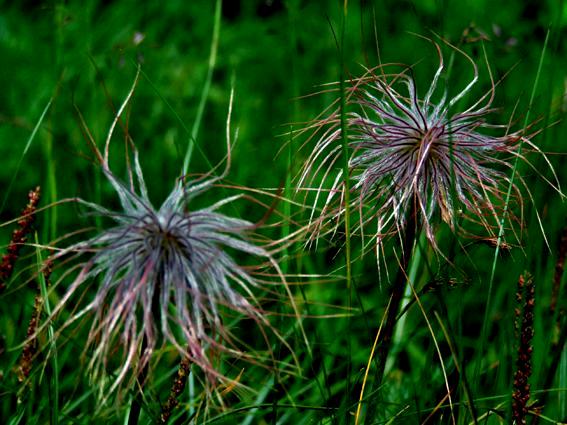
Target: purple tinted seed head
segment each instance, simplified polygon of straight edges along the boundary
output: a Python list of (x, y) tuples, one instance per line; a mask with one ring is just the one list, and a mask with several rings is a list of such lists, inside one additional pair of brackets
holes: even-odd
[[(262, 365), (273, 359), (267, 329), (286, 347), (297, 365), (293, 351), (285, 339), (271, 325), (255, 294), (261, 291), (269, 291), (268, 285), (283, 285), (287, 294), (292, 296), (283, 275), (273, 256), (274, 244), (257, 245), (252, 238), (252, 232), (256, 226), (249, 221), (228, 216), (220, 211), (222, 207), (238, 199), (241, 195), (227, 197), (205, 208), (190, 209), (194, 198), (210, 189), (228, 173), (230, 162), (230, 107), (227, 123), (227, 150), (226, 167), (222, 175), (207, 174), (191, 180), (184, 177), (176, 181), (171, 192), (158, 209), (150, 203), (136, 148), (132, 144), (133, 166), (129, 171), (129, 183), (125, 184), (109, 169), (109, 145), (118, 116), (111, 127), (104, 151), (100, 152), (93, 142), (93, 148), (106, 178), (120, 199), (121, 211), (113, 211), (95, 203), (77, 200), (96, 214), (111, 220), (113, 224), (93, 237), (61, 250), (57, 255), (68, 264), (77, 263), (65, 272), (59, 282), (75, 271), (79, 271), (51, 315), (48, 322), (86, 295), (89, 286), (95, 286), (95, 294), (86, 305), (77, 303), (68, 319), (59, 328), (59, 334), (77, 320), (88, 317), (90, 328), (85, 348), (92, 380), (100, 389), (103, 400), (117, 391), (131, 389), (135, 381), (143, 381), (155, 351), (161, 348), (174, 349), (191, 363), (193, 372), (202, 371), (205, 386), (230, 380), (214, 360), (221, 353)], [(236, 336), (225, 322), (227, 311), (232, 319), (242, 317), (257, 325), (254, 329), (266, 343), (266, 350), (254, 350)], [(241, 266), (234, 257), (250, 256), (261, 262), (258, 266)], [(296, 372), (296, 366), (279, 361), (277, 365), (280, 372)], [(134, 90), (135, 84), (119, 112), (123, 111)], [(290, 301), (297, 314), (294, 302), (290, 297)]]
[[(387, 235), (398, 233), (405, 228), (409, 212), (414, 211), (416, 221), (424, 230), (429, 241), (436, 247), (435, 228), (440, 221), (445, 222), (454, 231), (468, 234), (459, 223), (473, 223), (481, 226), (489, 234), (482, 236), (497, 240), (500, 219), (505, 214), (505, 228), (512, 230), (517, 219), (513, 214), (513, 204), (522, 206), (520, 187), (526, 188), (521, 176), (510, 178), (516, 157), (527, 162), (523, 150), (538, 150), (522, 132), (509, 132), (508, 126), (489, 124), (486, 119), (492, 111), (495, 87), (488, 68), (492, 88), (477, 100), (470, 100), (471, 90), (478, 80), (478, 68), (471, 58), (456, 48), (472, 65), (474, 77), (455, 97), (449, 98), (446, 90), (439, 87), (439, 80), (445, 68), (440, 47), (435, 44), (439, 57), (439, 66), (425, 95), (420, 98), (412, 69), (395, 64), (383, 65), (369, 70), (361, 77), (347, 82), (346, 94), (349, 159), (348, 167), (351, 195), (351, 209), (358, 211), (359, 217), (354, 230), (362, 231), (370, 222), (377, 221), (377, 230), (373, 231), (377, 244)], [(298, 186), (316, 192), (311, 222), (314, 238), (336, 231), (341, 217), (346, 213), (343, 170), (338, 169), (343, 152), (340, 108), (330, 108), (331, 112), (309, 124), (303, 132), (310, 132), (309, 140), (316, 141), (300, 174)], [(330, 220), (335, 226), (327, 226)]]
[[(223, 322), (221, 310), (227, 308), (255, 322), (259, 327), (272, 329), (252, 292), (263, 286), (263, 281), (254, 276), (252, 269), (239, 266), (228, 251), (235, 251), (261, 258), (269, 264), (273, 261), (269, 251), (252, 243), (246, 235), (255, 227), (248, 221), (230, 217), (217, 210), (237, 197), (228, 198), (209, 207), (193, 211), (185, 211), (186, 206), (194, 196), (212, 185), (217, 178), (191, 183), (177, 183), (169, 196), (159, 209), (155, 209), (145, 195), (137, 194), (118, 180), (110, 171), (104, 173), (119, 194), (124, 211), (114, 212), (97, 205), (81, 201), (100, 214), (113, 220), (115, 224), (92, 238), (65, 249), (58, 256), (88, 257), (79, 267), (80, 272), (57, 307), (56, 314), (91, 282), (99, 281), (94, 299), (71, 317), (63, 328), (85, 315), (90, 315), (92, 322), (86, 346), (91, 348), (89, 366), (94, 380), (103, 379), (111, 370), (116, 376), (107, 392), (128, 386), (148, 364), (155, 349), (165, 344), (175, 347), (182, 356), (189, 356), (191, 363), (204, 371), (211, 383), (224, 378), (211, 362), (208, 351), (219, 351), (245, 358), (249, 355), (239, 349), (237, 341)], [(121, 353), (120, 361), (116, 362), (116, 353)]]

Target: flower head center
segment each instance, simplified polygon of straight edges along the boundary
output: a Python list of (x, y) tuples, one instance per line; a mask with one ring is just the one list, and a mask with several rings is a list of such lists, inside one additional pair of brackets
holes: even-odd
[(440, 139), (444, 132), (444, 127), (432, 127), (420, 131), (420, 140), (419, 147), (420, 149), (429, 150), (434, 147), (434, 146)]
[(190, 261), (191, 257), (190, 228), (188, 217), (181, 215), (174, 214), (169, 217), (157, 216), (148, 221), (143, 222), (142, 232), (144, 244), (144, 250), (148, 256), (154, 258), (156, 262), (167, 262), (174, 258)]

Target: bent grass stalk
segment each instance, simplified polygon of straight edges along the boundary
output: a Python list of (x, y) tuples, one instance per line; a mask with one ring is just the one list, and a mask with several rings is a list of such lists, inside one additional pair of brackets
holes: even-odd
[(451, 417), (451, 423), (454, 425), (456, 424), (456, 420), (454, 414), (454, 409), (451, 394), (451, 389), (449, 386), (446, 369), (445, 368), (443, 359), (438, 342), (426, 312), (416, 291), (412, 283), (408, 280), (408, 284), (410, 287), (413, 295), (427, 325), (427, 327), (434, 343), (436, 353), (438, 357), (444, 380), (445, 386), (447, 392), (444, 398), (448, 399)]
[(442, 331), (445, 338), (450, 349), (453, 362), (457, 371), (461, 375), (461, 379), (464, 395), (465, 393), (466, 402), (470, 415), (472, 419), (472, 424), (477, 425), (477, 417), (475, 409), (473, 396), (471, 393), (469, 385), (463, 370), (463, 368), (459, 361), (455, 348), (455, 344), (442, 320), (437, 311), (435, 311), (434, 314), (438, 324)]
[[(51, 360), (51, 377), (50, 381), (51, 391), (49, 391), (51, 403), (50, 411), (51, 415), (51, 423), (57, 425), (59, 422), (59, 372), (57, 345), (53, 323), (50, 322), (47, 326), (49, 341), (49, 354), (48, 356)], [(44, 267), (45, 263), (41, 252), (37, 234), (36, 232), (35, 236), (36, 254), (38, 269), (37, 270), (40, 288), (43, 299), (43, 306), (49, 318), (52, 313), (46, 279), (44, 272)]]
[(390, 308), (391, 302), (391, 297), (386, 307), (386, 311), (382, 318), (375, 338), (373, 344), (363, 377), (359, 399), (357, 404), (357, 408), (355, 416), (355, 425), (359, 424), (361, 412), (365, 389), (368, 381), (371, 366), (378, 344), (380, 340), (384, 321)]
[(24, 157), (28, 151), (45, 117), (53, 102), (53, 97), (49, 99), (49, 100), (43, 110), (26, 143), (22, 154), (19, 159), (15, 170), (13, 170), (12, 177), (8, 186), (4, 192), (4, 198), (0, 207), (0, 214), (3, 210), (5, 205), (12, 188), (13, 184), (16, 179)]
[(213, 33), (210, 47), (210, 51), (207, 74), (203, 87), (194, 123), (190, 134), (190, 138), (184, 159), (182, 171), (183, 175), (187, 175), (192, 154), (197, 138), (202, 120), (207, 99), (210, 89), (217, 56), (221, 21), (222, 0), (216, 0), (215, 6), (213, 26)]
[(183, 160), (183, 175), (187, 174), (194, 149), (196, 149), (202, 156), (207, 165), (212, 169), (213, 166), (201, 147), (197, 142), (198, 135), (204, 115), (205, 108), (212, 82), (212, 78), (217, 56), (222, 13), (222, 0), (216, 0), (215, 7), (213, 27), (213, 35), (211, 40), (210, 51), (208, 62), (209, 67), (203, 85), (196, 115), (191, 130), (175, 109), (168, 101), (149, 76), (142, 70), (140, 70), (141, 74), (150, 85), (159, 98), (163, 101), (168, 110), (171, 112), (188, 136), (188, 141), (187, 146)]

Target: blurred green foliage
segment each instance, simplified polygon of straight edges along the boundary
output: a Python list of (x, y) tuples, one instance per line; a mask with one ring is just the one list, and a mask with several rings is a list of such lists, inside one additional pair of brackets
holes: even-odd
[[(139, 63), (143, 72), (127, 115), (128, 131), (137, 146), (152, 199), (159, 204), (179, 174), (207, 72), (213, 22), (214, 1), (106, 1), (0, 1), (0, 197), (6, 201), (0, 213), (0, 224), (16, 218), (25, 204), (27, 191), (40, 184), (43, 189), (43, 205), (72, 196), (116, 206), (111, 188), (103, 181), (78, 114), (82, 116), (93, 138), (101, 148), (116, 111), (128, 91)], [(288, 146), (290, 131), (313, 119), (334, 100), (334, 93), (303, 97), (324, 90), (323, 84), (336, 81), (340, 74), (338, 44), (343, 1), (225, 0), (223, 6), (218, 55), (190, 172), (206, 172), (225, 157), (225, 126), (231, 87), (235, 90), (233, 130), (238, 130), (228, 181), (240, 186), (276, 190), (284, 186), (289, 172), (294, 177), (306, 153), (299, 139)], [(563, 120), (566, 109), (567, 8), (563, 1), (454, 1), (362, 0), (348, 2), (345, 48), (347, 74), (358, 76), (381, 61), (414, 65), (418, 89), (425, 92), (438, 63), (434, 47), (418, 35), (440, 42), (448, 59), (453, 51), (440, 38), (466, 51), (479, 66), (481, 76), (475, 99), (490, 88), (489, 67), (497, 85), (494, 121), (519, 129), (523, 123), (547, 32), (550, 36), (535, 101), (529, 112), (538, 134), (533, 141), (549, 155), (564, 188), (567, 184), (564, 168), (567, 131)], [(549, 169), (541, 158), (534, 157), (534, 169), (522, 165), (521, 171), (534, 200), (525, 199), (523, 248), (498, 258), (489, 340), (484, 359), (475, 358), (494, 247), (483, 244), (470, 245), (467, 258), (455, 258), (462, 276), (429, 253), (432, 270), (419, 269), (418, 287), (437, 282), (440, 289), (424, 296), (424, 309), (431, 315), (438, 313), (457, 341), (456, 354), (471, 375), (477, 361), (483, 361), (481, 383), (475, 394), (479, 416), (493, 409), (508, 415), (514, 364), (513, 314), (515, 282), (525, 268), (534, 273), (537, 291), (533, 389), (550, 391), (550, 408), (543, 412), (554, 420), (565, 420), (565, 387), (543, 388), (555, 329), (548, 311), (557, 247), (567, 211), (559, 196), (537, 174), (537, 170), (550, 179)], [(251, 423), (345, 423), (352, 420), (370, 350), (387, 298), (387, 285), (379, 285), (374, 258), (365, 258), (354, 265), (356, 291), (353, 318), (306, 319), (306, 328), (313, 339), (314, 357), (299, 347), (306, 375), (272, 390), (265, 375), (245, 377), (245, 384), (268, 385), (269, 393), (259, 410), (253, 412), (256, 394), (230, 395), (220, 423), (239, 423), (251, 413)], [(384, 394), (390, 402), (382, 420), (409, 406), (397, 423), (421, 423), (446, 393), (432, 338), (417, 307), (409, 310), (401, 351)], [(0, 299), (0, 416), (17, 422), (13, 371), (19, 352), (13, 348), (22, 342), (33, 303), (33, 291), (21, 284), (31, 276), (33, 249), (8, 290)], [(72, 362), (81, 349), (68, 344), (61, 354), (61, 395), (65, 404), (79, 403), (61, 423), (89, 423), (93, 401)], [(42, 244), (95, 222), (72, 203), (40, 213), (37, 224)], [(299, 243), (291, 252), (290, 272), (328, 275), (344, 264), (341, 250), (329, 243), (307, 253)], [(303, 291), (315, 316), (346, 307), (345, 287), (339, 278), (323, 284), (312, 278)], [(470, 64), (455, 54), (447, 89), (456, 92), (472, 79)], [(113, 137), (112, 165), (125, 176), (124, 131), (119, 128)], [(50, 408), (44, 382), (25, 412), (36, 420)], [(50, 98), (52, 104), (27, 154), (23, 155), (25, 145)], [(237, 213), (258, 221), (266, 212), (249, 205)], [(449, 344), (443, 340), (442, 347), (446, 367), (454, 372)], [(7, 246), (12, 226), (0, 226), (0, 246)], [(346, 365), (351, 365), (352, 395), (346, 400)], [(550, 250), (546, 246), (535, 212), (539, 210)], [(432, 420), (450, 423), (446, 414)], [(439, 326), (435, 325), (437, 338), (443, 339)], [(447, 246), (455, 243), (447, 234)]]

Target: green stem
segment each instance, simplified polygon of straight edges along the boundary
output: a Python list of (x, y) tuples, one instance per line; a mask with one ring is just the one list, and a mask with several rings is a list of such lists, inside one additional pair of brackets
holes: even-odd
[(365, 419), (365, 425), (369, 425), (375, 422), (377, 407), (380, 401), (380, 392), (378, 391), (383, 381), (386, 363), (392, 344), (392, 338), (406, 287), (407, 285), (407, 272), (410, 261), (417, 232), (418, 221), (415, 208), (412, 207), (412, 211), (408, 216), (408, 220), (405, 227), (405, 231), (402, 248), (402, 256), (400, 263), (400, 268), (392, 285), (389, 304), (387, 310), (383, 328), (377, 347), (376, 368), (375, 379), (372, 386), (372, 393), (375, 394), (370, 401)]
[[(410, 285), (405, 285), (405, 291), (401, 302), (400, 309), (402, 315), (399, 319), (394, 336), (393, 335), (394, 347), (398, 341), (402, 341), (407, 317), (404, 313), (411, 302), (412, 298), (412, 293)], [(411, 258), (409, 265), (408, 280), (414, 284), (415, 288), (417, 284), (417, 276), (422, 260), (422, 247), (426, 241), (426, 237), (424, 231), (419, 238), (420, 242), (419, 247)]]
[(208, 95), (211, 86), (213, 73), (215, 67), (217, 55), (220, 30), (222, 4), (221, 0), (217, 0), (215, 6), (213, 33), (208, 64), (208, 69), (196, 115), (194, 123), (191, 131), (190, 138), (183, 164), (183, 175), (187, 174), (191, 157), (201, 124)]
[[(128, 417), (128, 425), (138, 425), (139, 419), (141, 413), (144, 395), (144, 387), (146, 383), (149, 369), (150, 359), (148, 361), (139, 373), (136, 379), (137, 384), (136, 389), (137, 387), (136, 395), (133, 399)], [(158, 283), (155, 289), (152, 299), (152, 308), (151, 306), (152, 313), (158, 324), (161, 322), (160, 307), (159, 309), (160, 300), (161, 284)], [(147, 346), (147, 338), (145, 334), (142, 340), (140, 354), (144, 356)], [(162, 269), (158, 270), (158, 275), (163, 276)]]
[[(49, 394), (51, 402), (51, 423), (54, 425), (58, 425), (59, 413), (59, 388), (58, 371), (59, 373), (57, 350), (54, 328), (51, 322), (48, 326), (48, 332), (50, 344), (51, 374), (52, 372), (51, 381), (52, 391), (49, 391)], [(43, 269), (44, 262), (39, 247), (39, 243), (37, 233), (35, 235), (36, 254), (38, 267), (38, 276), (41, 294), (43, 298), (43, 303), (47, 317), (51, 317), (52, 312), (51, 307), (49, 302), (47, 284)]]
[[(347, 11), (347, 2), (345, 1), (343, 11), (341, 26), (341, 31), (339, 47), (340, 77), (340, 124), (343, 162), (343, 175), (344, 193), (345, 213), (344, 230), (345, 228), (346, 268), (347, 305), (350, 310), (352, 304), (352, 280), (351, 257), (351, 243), (350, 239), (351, 235), (350, 210), (350, 184), (349, 159), (350, 155), (348, 141), (348, 126), (346, 106), (346, 80), (344, 47), (345, 42)], [(350, 403), (351, 387), (351, 351), (350, 338), (347, 338), (348, 362), (346, 366), (346, 400)], [(351, 333), (352, 324), (350, 315), (348, 321), (348, 331)]]

